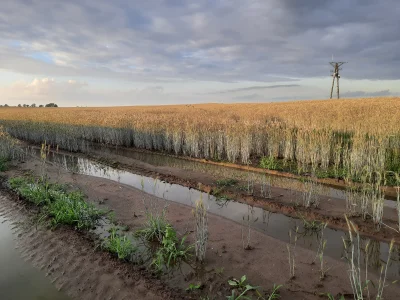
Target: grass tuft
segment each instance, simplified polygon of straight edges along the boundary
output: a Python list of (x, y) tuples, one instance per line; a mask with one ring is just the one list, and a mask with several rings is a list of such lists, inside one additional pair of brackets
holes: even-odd
[(112, 228), (109, 236), (104, 239), (101, 245), (102, 249), (106, 250), (116, 255), (119, 259), (124, 260), (130, 260), (132, 256), (137, 250), (132, 244), (130, 240), (124, 235), (125, 236), (120, 236), (115, 228)]

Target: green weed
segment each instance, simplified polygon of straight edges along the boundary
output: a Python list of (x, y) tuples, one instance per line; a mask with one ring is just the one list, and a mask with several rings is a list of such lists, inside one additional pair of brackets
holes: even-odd
[[(227, 296), (227, 299), (230, 300), (251, 299), (245, 295), (250, 291), (257, 291), (258, 287), (251, 286), (251, 285), (247, 283), (247, 279), (245, 274), (240, 278), (240, 280), (236, 279), (228, 280), (228, 284), (233, 288), (231, 296)], [(236, 291), (241, 294), (236, 295)]]
[(197, 284), (197, 285), (191, 283), (190, 285), (189, 283), (189, 287), (185, 290), (188, 291), (193, 291), (197, 290), (201, 288), (201, 284)]
[[(324, 293), (326, 294), (321, 294), (321, 296), (325, 296), (330, 300), (335, 300), (335, 298), (332, 294), (328, 293)], [(345, 300), (345, 298), (342, 294), (339, 299), (338, 297), (337, 299), (340, 300)]]
[(272, 170), (277, 170), (281, 169), (279, 165), (279, 163), (277, 159), (272, 156), (265, 156), (261, 158), (260, 163), (260, 167), (265, 169)]
[(273, 288), (271, 293), (267, 299), (268, 300), (273, 300), (278, 299), (280, 298), (279, 289), (284, 285), (276, 285), (274, 284)]
[(78, 229), (89, 229), (94, 227), (99, 218), (104, 215), (103, 211), (99, 210), (92, 204), (86, 202), (82, 193), (78, 192), (66, 192), (61, 185), (52, 184), (42, 181), (35, 182), (32, 178), (17, 177), (9, 179), (8, 183), (11, 188), (22, 197), (35, 205), (43, 207), (42, 213), (49, 218), (52, 225), (56, 226), (60, 224), (70, 225), (74, 226)]
[(163, 241), (163, 238), (166, 232), (166, 230), (169, 225), (166, 220), (164, 211), (161, 215), (157, 215), (150, 213), (147, 214), (147, 220), (143, 229), (141, 229), (135, 232), (135, 236), (138, 237), (143, 237), (145, 240), (150, 241), (156, 241), (160, 242)]
[(172, 226), (167, 225), (165, 231), (161, 244), (157, 251), (154, 259), (153, 260), (152, 264), (156, 269), (157, 271), (161, 272), (164, 266), (168, 269), (177, 264), (181, 261), (187, 259), (192, 255), (188, 252), (194, 247), (192, 245), (188, 246), (184, 245), (186, 238), (187, 237), (183, 237), (180, 242), (176, 235), (176, 232)]
[(45, 208), (46, 213), (47, 211), (48, 216), (52, 218), (51, 223), (55, 226), (62, 224), (75, 226), (78, 229), (90, 229), (94, 227), (100, 218), (104, 213), (96, 208), (93, 204), (85, 202), (82, 198), (82, 195), (79, 193), (70, 193), (66, 195), (62, 195), (53, 202), (50, 202)]
[(112, 228), (109, 236), (105, 238), (101, 245), (103, 249), (104, 249), (114, 254), (116, 254), (119, 259), (125, 260), (129, 260), (131, 257), (137, 250), (132, 244), (130, 240), (124, 235), (125, 236), (120, 236), (115, 228)]

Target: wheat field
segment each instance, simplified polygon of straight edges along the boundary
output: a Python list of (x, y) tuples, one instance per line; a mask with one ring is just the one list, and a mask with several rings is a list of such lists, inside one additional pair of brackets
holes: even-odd
[[(400, 97), (382, 97), (377, 98), (305, 101), (278, 103), (175, 105), (171, 106), (102, 107), (98, 108), (0, 108), (0, 122), (10, 134), (16, 137), (39, 143), (44, 140), (73, 151), (83, 151), (87, 146), (87, 142), (92, 142), (170, 152), (181, 155), (213, 159), (223, 159), (233, 162), (247, 163), (252, 156), (268, 156), (298, 161), (305, 165), (314, 163), (326, 168), (330, 164), (343, 163), (344, 155), (352, 156), (352, 167), (358, 168), (366, 162), (370, 163), (372, 155), (396, 156), (399, 146), (400, 124)], [(381, 160), (373, 169), (385, 169)], [(357, 151), (368, 152), (364, 155), (354, 155)], [(339, 148), (341, 152), (340, 157), (335, 157)]]
[(318, 129), (326, 128), (336, 130), (355, 130), (367, 133), (398, 133), (400, 129), (400, 97), (380, 97), (378, 98), (362, 98), (350, 99), (302, 101), (279, 103), (214, 104), (182, 105), (154, 106), (110, 107), (42, 108), (20, 108), (14, 107), (0, 108), (0, 120), (18, 120), (42, 122), (49, 122), (80, 125), (92, 125), (112, 127), (120, 127), (129, 124), (153, 127), (156, 123), (160, 127), (167, 126), (178, 127), (190, 123), (194, 126), (208, 124), (230, 126), (248, 126), (254, 124), (264, 123), (268, 120), (276, 118), (291, 126)]
[[(263, 163), (265, 168), (275, 168), (282, 160), (284, 166), (290, 166), (290, 170), (299, 174), (311, 174), (311, 180), (307, 176), (304, 182), (305, 193), (304, 203), (306, 207), (319, 205), (315, 194), (318, 189), (316, 177), (323, 176), (344, 179), (347, 187), (346, 198), (349, 214), (361, 214), (365, 219), (372, 212), (374, 222), (380, 227), (383, 217), (384, 187), (388, 185), (400, 186), (400, 97), (382, 97), (377, 98), (286, 102), (282, 103), (246, 104), (215, 104), (156, 106), (82, 108), (0, 108), (0, 126), (13, 137), (39, 144), (44, 142), (71, 151), (89, 152), (92, 143), (131, 147), (192, 157), (246, 164)], [(398, 193), (399, 231), (400, 227), (400, 187)]]

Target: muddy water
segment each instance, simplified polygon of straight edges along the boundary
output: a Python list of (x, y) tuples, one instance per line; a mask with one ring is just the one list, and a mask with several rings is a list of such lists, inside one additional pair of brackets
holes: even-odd
[[(104, 178), (142, 190), (147, 193), (154, 195), (167, 201), (172, 201), (193, 207), (195, 201), (201, 198), (207, 203), (208, 211), (213, 214), (218, 215), (236, 222), (244, 224), (244, 228), (250, 226), (253, 230), (257, 230), (282, 241), (289, 242), (288, 231), (294, 232), (296, 227), (298, 227), (298, 238), (297, 245), (304, 248), (316, 251), (321, 239), (321, 233), (311, 232), (306, 231), (301, 220), (296, 219), (277, 213), (273, 213), (263, 209), (232, 201), (220, 201), (213, 196), (199, 191), (175, 184), (171, 184), (155, 179), (119, 170), (76, 156), (52, 153), (48, 158), (51, 161), (60, 165), (68, 170), (87, 175)], [(370, 244), (368, 253), (363, 252), (364, 258), (367, 254), (370, 267), (369, 269), (378, 272), (383, 264), (387, 261), (389, 249), (389, 245), (387, 243), (366, 239), (362, 239), (362, 245), (363, 249), (368, 241)], [(326, 228), (323, 233), (323, 238), (327, 240), (326, 249), (324, 254), (336, 259), (342, 259), (345, 253), (343, 243), (343, 239), (348, 240), (347, 232)], [(388, 274), (389, 278), (398, 278), (400, 275), (400, 248), (395, 248), (389, 263)]]
[[(101, 151), (105, 153), (117, 155), (134, 159), (156, 166), (164, 166), (193, 171), (197, 171), (215, 176), (217, 178), (233, 178), (233, 179), (246, 181), (249, 179), (257, 183), (262, 183), (265, 179), (265, 175), (261, 173), (249, 171), (211, 164), (183, 159), (178, 158), (157, 153), (145, 152), (137, 151), (134, 149), (108, 147), (97, 145), (92, 145), (92, 149)], [(300, 191), (303, 189), (303, 185), (299, 180), (276, 175), (269, 175), (271, 179), (271, 186)], [(322, 185), (321, 187), (320, 194), (330, 197), (340, 199), (345, 199), (345, 192), (343, 189), (335, 188), (330, 186)], [(395, 207), (396, 205), (392, 198), (388, 197), (388, 200), (385, 201), (385, 205), (389, 207)]]
[(65, 300), (69, 299), (55, 288), (45, 276), (42, 272), (32, 266), (21, 258), (18, 252), (15, 248), (15, 244), (13, 231), (11, 222), (6, 219), (5, 217), (0, 215), (0, 300), (7, 300), (28, 299), (37, 300)]

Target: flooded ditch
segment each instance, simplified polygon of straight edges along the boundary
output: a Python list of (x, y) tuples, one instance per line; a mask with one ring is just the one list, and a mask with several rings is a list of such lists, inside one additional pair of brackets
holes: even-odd
[[(265, 175), (259, 172), (249, 171), (241, 169), (237, 169), (225, 166), (216, 165), (192, 160), (184, 159), (162, 154), (150, 152), (138, 151), (134, 149), (120, 148), (110, 147), (98, 145), (92, 145), (91, 149), (103, 152), (107, 154), (111, 154), (129, 158), (144, 162), (154, 166), (170, 167), (185, 170), (196, 171), (214, 176), (218, 178), (231, 178), (236, 180), (247, 181), (249, 177), (256, 183), (260, 183), (264, 182)], [(299, 180), (282, 176), (270, 174), (272, 185), (276, 187), (293, 190), (302, 191), (302, 185)], [(345, 190), (326, 185), (321, 185), (321, 195), (339, 199), (345, 199)], [(394, 197), (386, 196), (385, 206), (394, 208), (396, 205)]]
[[(288, 232), (298, 227), (298, 237), (297, 246), (316, 251), (320, 241), (320, 232), (307, 232), (302, 221), (277, 213), (270, 212), (264, 209), (251, 206), (233, 201), (220, 201), (214, 196), (176, 184), (172, 184), (159, 180), (112, 168), (84, 158), (68, 154), (62, 154), (51, 152), (47, 159), (72, 172), (107, 179), (142, 190), (147, 193), (166, 200), (180, 203), (192, 207), (197, 199), (202, 198), (206, 204), (209, 212), (238, 223), (243, 223), (249, 219), (251, 228), (287, 243), (289, 239)], [(362, 254), (368, 257), (369, 269), (379, 272), (382, 265), (387, 261), (389, 248), (389, 244), (371, 239), (362, 238), (363, 246), (369, 241), (368, 252)], [(338, 260), (344, 256), (344, 250), (343, 239), (348, 240), (348, 232), (326, 228), (323, 234), (327, 242), (324, 254)], [(396, 245), (389, 264), (388, 278), (395, 279), (400, 275), (400, 248)], [(33, 153), (38, 154), (38, 150), (32, 149)], [(333, 188), (329, 188), (331, 192), (335, 192)]]
[[(35, 268), (28, 262), (24, 261), (17, 250), (15, 241), (16, 237), (16, 233), (18, 226), (10, 221), (2, 213), (3, 208), (0, 200), (0, 288), (0, 299), (5, 300), (25, 299), (50, 300), (67, 300), (69, 298), (55, 288), (51, 283), (49, 278), (42, 272)], [(7, 197), (0, 193), (0, 197)]]

